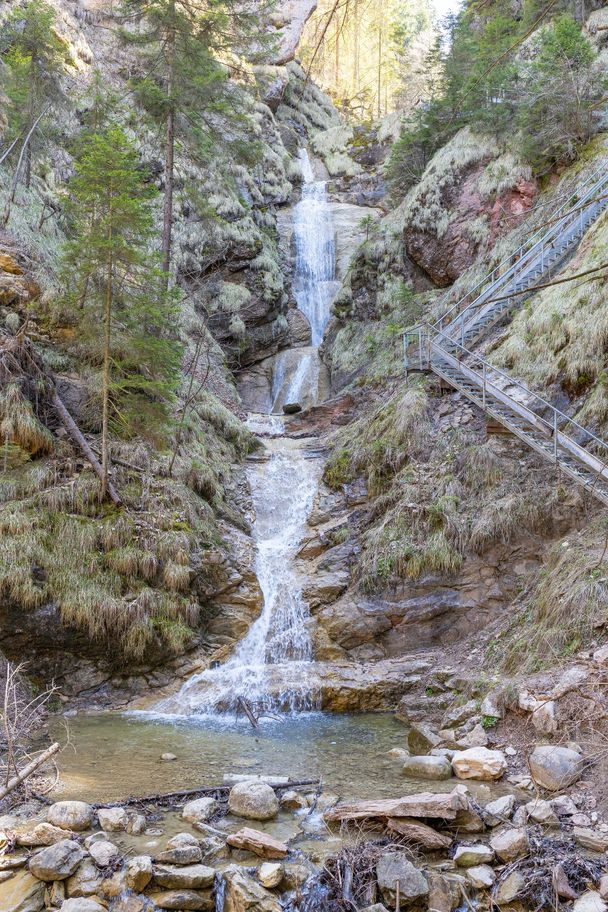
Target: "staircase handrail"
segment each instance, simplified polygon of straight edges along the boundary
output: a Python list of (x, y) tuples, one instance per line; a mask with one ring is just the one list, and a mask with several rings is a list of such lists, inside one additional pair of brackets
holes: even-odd
[[(585, 193), (579, 198), (576, 206), (564, 213), (563, 219), (544, 233), (542, 227), (538, 229), (520, 246), (516, 252), (508, 255), (478, 282), (473, 288), (468, 291), (432, 325), (442, 329), (454, 320), (453, 314), (456, 310), (458, 316), (474, 305), (484, 291), (480, 292), (465, 308), (461, 307), (474, 294), (480, 289), (502, 284), (516, 272), (517, 268), (522, 266), (522, 261), (538, 248), (542, 243), (546, 243), (552, 235), (559, 234), (563, 228), (563, 221), (571, 214), (578, 213), (585, 204), (598, 188), (608, 181), (608, 176), (605, 172), (605, 164), (602, 164), (582, 185), (578, 191), (587, 188)], [(576, 195), (574, 191), (554, 213), (553, 218), (558, 217), (570, 204), (572, 196)], [(509, 261), (512, 265), (503, 274), (499, 272)], [(599, 174), (603, 174), (602, 179), (597, 179)], [(517, 256), (516, 260), (513, 264), (513, 256)]]

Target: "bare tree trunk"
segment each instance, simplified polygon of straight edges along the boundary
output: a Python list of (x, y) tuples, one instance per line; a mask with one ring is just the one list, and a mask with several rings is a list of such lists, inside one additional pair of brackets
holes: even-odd
[[(109, 458), (109, 404), (111, 324), (113, 297), (113, 262), (111, 250), (109, 248), (106, 273), (106, 290), (104, 310), (104, 332), (103, 355), (102, 390), (103, 401), (102, 408), (102, 438), (101, 442), (102, 462), (102, 475), (101, 500), (105, 498), (108, 488)], [(111, 212), (110, 208), (110, 225), (108, 243), (111, 249), (112, 239)]]
[(56, 742), (53, 744), (38, 757), (25, 766), (19, 773), (9, 780), (7, 784), (0, 789), (0, 801), (30, 776), (37, 769), (60, 750), (60, 744)]
[(9, 196), (0, 223), (1, 227), (6, 227), (10, 217), (11, 206), (14, 202), (23, 160), (31, 138), (38, 124), (47, 111), (48, 107), (41, 112), (34, 122), (27, 133), (23, 142), (11, 185)]

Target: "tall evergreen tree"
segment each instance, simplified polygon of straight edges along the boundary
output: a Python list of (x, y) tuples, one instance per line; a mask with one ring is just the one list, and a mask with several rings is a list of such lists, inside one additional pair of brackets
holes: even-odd
[(150, 251), (154, 229), (154, 203), (157, 193), (142, 172), (135, 147), (120, 127), (111, 124), (87, 130), (76, 152), (76, 175), (71, 182), (68, 212), (73, 224), (73, 237), (66, 246), (63, 259), (64, 275), (69, 276), (72, 298), (78, 297), (79, 334), (92, 362), (100, 370), (102, 449), (102, 497), (106, 492), (110, 460), (109, 439), (111, 425), (125, 435), (136, 434), (149, 437), (161, 433), (168, 419), (169, 409), (178, 383), (181, 349), (176, 337), (177, 312), (175, 295), (166, 291), (163, 274)]
[[(59, 100), (62, 94), (60, 79), (71, 59), (68, 49), (55, 32), (56, 12), (45, 0), (31, 0), (26, 4), (18, 6), (11, 12), (0, 26), (0, 54), (5, 65), (4, 90), (9, 100), (9, 130), (13, 137), (22, 136), (21, 152), (16, 166), (19, 172), (25, 157), (25, 185), (30, 187), (34, 127), (46, 111)], [(20, 176), (17, 172), (15, 184)]]
[(123, 10), (128, 21), (137, 20), (137, 28), (127, 27), (122, 30), (124, 40), (140, 48), (142, 70), (132, 81), (138, 96), (150, 114), (164, 127), (164, 184), (162, 249), (162, 268), (168, 275), (171, 262), (175, 157), (176, 139), (187, 135), (203, 148), (210, 148), (214, 138), (210, 115), (227, 107), (223, 92), (228, 76), (228, 68), (220, 60), (226, 61), (230, 55), (247, 52), (250, 57), (263, 55), (265, 47), (263, 38), (264, 4), (248, 0), (123, 0)]

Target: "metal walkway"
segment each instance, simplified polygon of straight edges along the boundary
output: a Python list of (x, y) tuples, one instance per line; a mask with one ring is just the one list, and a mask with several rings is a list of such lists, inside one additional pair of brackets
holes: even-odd
[(513, 378), (476, 354), (471, 347), (515, 308), (534, 293), (534, 287), (543, 276), (550, 276), (576, 247), (586, 230), (608, 206), (608, 174), (604, 167), (599, 177), (597, 172), (587, 181), (574, 207), (564, 213), (562, 207), (545, 233), (536, 232), (513, 256), (504, 261), (452, 307), (435, 323), (418, 326), (404, 335), (405, 369), (430, 369), (460, 391), (541, 455), (550, 460), (593, 495), (608, 505), (608, 444)]

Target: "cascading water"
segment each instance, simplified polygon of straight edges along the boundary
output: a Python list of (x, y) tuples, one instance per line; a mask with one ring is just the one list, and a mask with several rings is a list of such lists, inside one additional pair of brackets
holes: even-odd
[[(264, 609), (227, 662), (189, 678), (176, 696), (157, 705), (158, 710), (190, 715), (214, 713), (234, 709), (240, 697), (276, 710), (300, 710), (314, 707), (314, 687), (309, 675), (313, 654), (309, 612), (295, 564), (296, 553), (303, 537), (322, 468), (309, 441), (285, 438), (283, 419), (275, 415), (251, 416), (249, 428), (266, 436), (267, 459), (254, 462), (248, 473), (256, 515), (253, 532), (256, 545), (256, 571), (264, 599)], [(294, 287), (297, 304), (310, 321), (313, 347), (288, 350), (277, 374), (273, 396), (274, 404), (282, 394), (282, 402), (297, 401), (305, 389), (311, 405), (318, 400), (319, 348), (329, 317), (331, 300), (336, 291), (334, 234), (325, 183), (315, 180), (308, 154), (302, 149), (300, 157), (304, 179), (301, 202), (294, 209), (294, 229), (297, 253)]]

